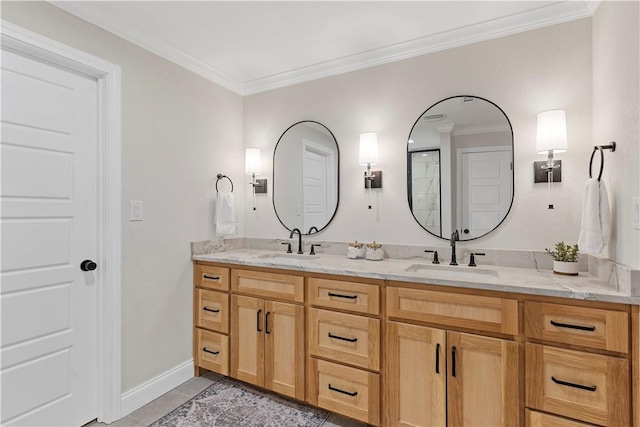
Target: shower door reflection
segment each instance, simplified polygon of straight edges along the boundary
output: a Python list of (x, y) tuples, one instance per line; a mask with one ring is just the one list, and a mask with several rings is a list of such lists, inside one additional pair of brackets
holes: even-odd
[(436, 235), (442, 235), (442, 230), (441, 221), (442, 217), (440, 197), (441, 189), (440, 158), (440, 149), (430, 149), (426, 150), (412, 151), (408, 153), (409, 188), (412, 190), (409, 196), (409, 202), (411, 210), (416, 220), (426, 229), (430, 232)]

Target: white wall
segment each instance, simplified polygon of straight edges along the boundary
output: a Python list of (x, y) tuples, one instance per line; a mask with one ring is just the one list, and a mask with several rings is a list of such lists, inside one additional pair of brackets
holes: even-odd
[[(606, 145), (611, 141), (617, 141), (617, 147), (615, 153), (605, 152), (605, 165), (603, 177), (607, 187), (612, 208), (612, 237), (608, 251), (611, 258), (636, 269), (640, 268), (640, 231), (633, 228), (633, 198), (640, 196), (640, 125), (640, 87), (639, 83), (640, 65), (639, 57), (640, 49), (639, 41), (640, 3), (633, 1), (602, 1), (593, 17), (593, 141), (594, 145)], [(588, 163), (588, 156), (583, 161)], [(596, 163), (594, 169), (599, 168)]]
[[(48, 4), (40, 2), (2, 2), (2, 19), (122, 66), (122, 225), (123, 258), (122, 297), (122, 390), (126, 391), (192, 358), (192, 270), (189, 241), (204, 240), (213, 236), (212, 201), (216, 173), (221, 172), (232, 177), (241, 204), (246, 179), (243, 175), (242, 106), (241, 97), (163, 59)], [(143, 222), (128, 222), (129, 200), (143, 200), (145, 218)]]
[[(591, 148), (592, 63), (591, 58), (591, 20), (587, 18), (567, 23), (344, 74), (244, 97), (244, 136), (246, 146), (258, 146), (271, 153), (282, 131), (299, 120), (316, 120), (327, 126), (335, 135), (341, 150), (340, 205), (334, 221), (316, 239), (431, 245), (446, 245), (445, 241), (432, 237), (418, 225), (410, 213), (407, 201), (406, 170), (406, 142), (412, 126), (425, 109), (440, 100), (454, 95), (475, 95), (491, 100), (503, 109), (513, 125), (515, 149), (515, 198), (512, 210), (501, 227), (486, 237), (460, 245), (488, 248), (523, 249), (543, 249), (560, 240), (574, 243), (578, 239), (583, 187)], [(569, 151), (558, 156), (563, 162), (563, 182), (554, 188), (555, 210), (547, 210), (547, 188), (546, 184), (533, 184), (533, 161), (545, 159), (535, 154), (536, 113), (549, 109), (563, 109), (567, 111)], [(381, 161), (375, 168), (383, 171), (383, 190), (374, 193), (374, 209), (369, 210), (362, 179), (363, 167), (358, 165), (358, 134), (367, 131), (378, 132)], [(260, 214), (249, 212), (245, 217), (246, 235), (254, 237), (286, 238), (288, 234), (276, 219), (268, 199), (260, 200)], [(267, 164), (264, 172), (268, 177), (271, 172)]]

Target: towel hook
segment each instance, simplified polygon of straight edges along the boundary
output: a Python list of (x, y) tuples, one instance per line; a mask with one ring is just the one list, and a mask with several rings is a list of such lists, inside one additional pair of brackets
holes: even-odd
[(614, 152), (616, 147), (616, 142), (612, 141), (609, 145), (594, 146), (591, 156), (589, 166), (589, 178), (592, 178), (592, 167), (593, 161), (596, 151), (600, 151), (600, 158), (601, 160), (599, 174), (597, 179), (600, 181), (603, 173), (604, 165), (604, 157), (603, 150), (609, 150)]
[(228, 179), (231, 185), (231, 192), (233, 192), (233, 183), (231, 179), (227, 176), (219, 173), (217, 175), (216, 185), (215, 183), (216, 192), (218, 192), (218, 183), (221, 179), (225, 178)]

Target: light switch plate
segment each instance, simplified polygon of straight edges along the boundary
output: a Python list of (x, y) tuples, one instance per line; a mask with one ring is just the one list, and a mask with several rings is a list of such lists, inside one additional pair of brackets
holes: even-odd
[(142, 221), (143, 219), (143, 202), (141, 201), (130, 201), (130, 221)]

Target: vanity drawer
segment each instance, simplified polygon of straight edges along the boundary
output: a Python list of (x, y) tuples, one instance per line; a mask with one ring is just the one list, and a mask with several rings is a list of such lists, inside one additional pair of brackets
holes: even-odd
[(308, 402), (314, 405), (361, 421), (376, 426), (380, 425), (380, 376), (377, 374), (320, 360), (309, 357)]
[(583, 307), (525, 301), (525, 332), (527, 337), (560, 343), (569, 343), (581, 346), (624, 353), (628, 353), (629, 341), (629, 321), (627, 312)]
[(229, 298), (228, 294), (219, 292), (201, 289), (196, 289), (197, 299), (198, 303), (197, 308), (198, 310), (197, 315), (196, 326), (227, 334), (229, 331), (229, 306), (228, 302)]
[(194, 270), (194, 282), (195, 286), (209, 289), (225, 291), (229, 290), (229, 269), (227, 268), (205, 265), (196, 264)]
[(425, 290), (396, 287), (387, 287), (387, 315), (394, 318), (421, 321), (445, 325), (514, 335), (518, 335), (518, 300)]
[(224, 375), (229, 375), (229, 349), (228, 336), (200, 329), (196, 329), (196, 365), (202, 368)]
[(309, 300), (311, 305), (350, 311), (375, 315), (379, 315), (379, 286), (345, 281), (332, 280), (316, 278), (309, 278)]
[(297, 302), (301, 303), (304, 302), (304, 277), (285, 274), (261, 272), (234, 269), (232, 272), (232, 288), (233, 292)]
[(535, 409), (600, 425), (629, 427), (629, 374), (628, 361), (624, 359), (528, 343), (525, 348), (526, 368), (526, 406)]
[(313, 355), (377, 371), (380, 367), (380, 320), (361, 316), (309, 308), (309, 353)]
[(526, 427), (593, 427), (592, 425), (551, 415), (527, 409), (525, 412)]

